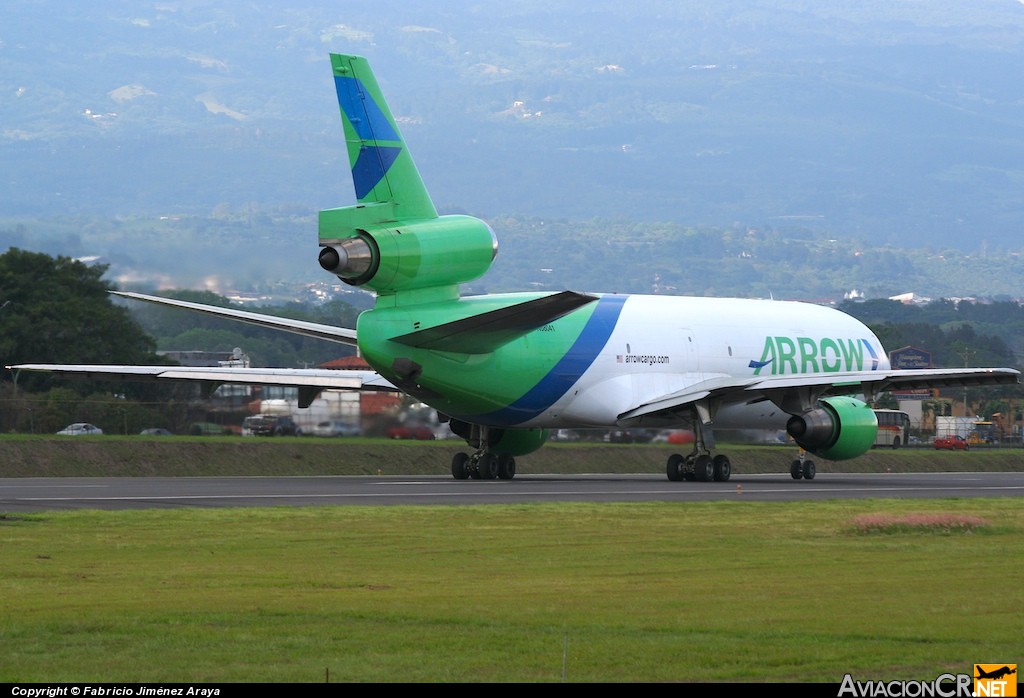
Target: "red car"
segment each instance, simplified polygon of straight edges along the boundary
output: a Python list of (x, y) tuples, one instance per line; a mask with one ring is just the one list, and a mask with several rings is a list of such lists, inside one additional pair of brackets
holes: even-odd
[(433, 431), (429, 426), (423, 425), (399, 425), (388, 430), (387, 435), (389, 439), (395, 439), (433, 440), (436, 437)]
[(951, 436), (935, 438), (934, 443), (934, 447), (937, 449), (956, 450), (969, 450), (969, 445), (966, 439), (958, 435)]

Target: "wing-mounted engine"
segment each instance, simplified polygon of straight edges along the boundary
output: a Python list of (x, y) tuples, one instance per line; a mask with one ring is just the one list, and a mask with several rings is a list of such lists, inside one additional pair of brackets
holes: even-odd
[(877, 435), (877, 419), (872, 409), (865, 402), (849, 397), (841, 396), (820, 399), (816, 407), (804, 413), (793, 416), (788, 420), (786, 430), (799, 446), (809, 452), (830, 460), (844, 460), (854, 458), (868, 451), (874, 443)]

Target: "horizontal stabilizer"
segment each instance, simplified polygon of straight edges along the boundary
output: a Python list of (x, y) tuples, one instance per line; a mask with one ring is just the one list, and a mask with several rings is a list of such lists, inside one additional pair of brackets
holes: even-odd
[(110, 292), (122, 297), (190, 310), (214, 316), (238, 321), (267, 328), (290, 332), (304, 336), (356, 346), (356, 331), (351, 329), (234, 309), (130, 292)]
[(487, 312), (392, 338), (392, 341), (419, 348), (441, 351), (474, 354), (488, 353), (511, 341), (560, 318), (579, 308), (597, 300), (596, 296), (565, 291), (530, 301)]

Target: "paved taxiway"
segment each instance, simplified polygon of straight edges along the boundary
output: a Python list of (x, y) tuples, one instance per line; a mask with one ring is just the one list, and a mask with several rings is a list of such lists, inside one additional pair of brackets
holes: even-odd
[(236, 477), (125, 478), (0, 478), (0, 513), (7, 513), (80, 509), (122, 509), (248, 506), (498, 504), (565, 501), (612, 502), (666, 501), (681, 502), (726, 500), (761, 501), (795, 501), (866, 498), (1024, 497), (1024, 473), (917, 473), (913, 474), (822, 474), (812, 481), (794, 481), (787, 475), (739, 475), (725, 483), (670, 482), (662, 475), (521, 475), (510, 481), (456, 481), (447, 476)]

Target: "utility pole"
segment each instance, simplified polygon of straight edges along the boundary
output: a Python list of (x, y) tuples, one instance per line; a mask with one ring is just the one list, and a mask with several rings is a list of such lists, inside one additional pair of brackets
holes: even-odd
[[(969, 366), (969, 360), (975, 353), (974, 351), (965, 346), (963, 350), (964, 364), (965, 369)], [(967, 411), (968, 407), (967, 388), (965, 384), (964, 389), (964, 396), (963, 400), (964, 408), (964, 417), (968, 416)]]

